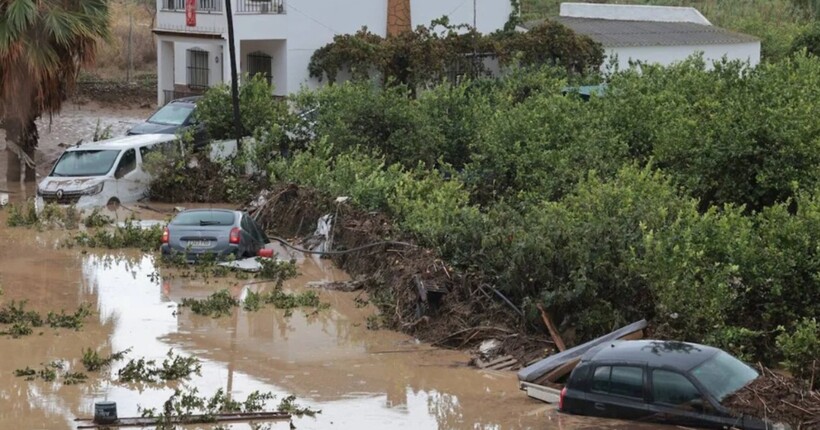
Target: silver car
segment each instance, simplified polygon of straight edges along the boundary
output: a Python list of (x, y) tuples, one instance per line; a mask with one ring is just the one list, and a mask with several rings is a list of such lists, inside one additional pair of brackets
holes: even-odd
[(161, 250), (163, 257), (184, 254), (187, 261), (194, 261), (206, 255), (211, 255), (219, 259), (223, 259), (231, 255), (238, 259), (258, 256), (258, 251), (268, 243), (268, 239), (264, 232), (254, 220), (245, 212), (221, 209), (194, 209), (181, 212), (170, 222), (163, 233)]

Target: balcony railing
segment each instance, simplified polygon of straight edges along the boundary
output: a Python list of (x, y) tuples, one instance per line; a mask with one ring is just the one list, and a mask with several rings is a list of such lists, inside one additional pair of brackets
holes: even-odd
[[(197, 12), (206, 13), (220, 13), (223, 9), (223, 0), (197, 0)], [(185, 0), (161, 0), (161, 10), (166, 11), (185, 11)]]
[(285, 14), (285, 9), (284, 0), (236, 0), (236, 5), (235, 9), (237, 13), (248, 13), (271, 14)]

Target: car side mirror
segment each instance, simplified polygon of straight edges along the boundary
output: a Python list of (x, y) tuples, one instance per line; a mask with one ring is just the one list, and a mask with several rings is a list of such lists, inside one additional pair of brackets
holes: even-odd
[(703, 399), (701, 398), (691, 400), (688, 404), (694, 410), (698, 412), (703, 413), (707, 411), (707, 406)]

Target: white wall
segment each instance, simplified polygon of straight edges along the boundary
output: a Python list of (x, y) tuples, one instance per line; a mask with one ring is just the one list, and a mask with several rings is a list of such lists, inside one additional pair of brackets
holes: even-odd
[(617, 64), (621, 70), (629, 68), (629, 60), (638, 60), (649, 63), (655, 63), (663, 65), (669, 65), (681, 61), (698, 52), (702, 52), (708, 68), (715, 61), (720, 61), (725, 54), (729, 60), (749, 61), (752, 68), (760, 63), (760, 42), (749, 42), (749, 43), (725, 45), (675, 46), (631, 47), (606, 48), (607, 59), (605, 59), (602, 69), (606, 69), (609, 63), (609, 59), (617, 55)]
[[(279, 57), (285, 52), (286, 61), (274, 64), (277, 90), (289, 93), (297, 92), (301, 86), (316, 87), (320, 84), (318, 80), (309, 78), (308, 65), (312, 54), (319, 48), (331, 42), (335, 35), (354, 33), (366, 25), (371, 32), (382, 36), (386, 34), (387, 0), (285, 0), (285, 14), (256, 14), (234, 13), (235, 35), (237, 40), (286, 41), (278, 45)], [(448, 14), (451, 24), (473, 24), (473, 0), (411, 0), (411, 15), (413, 28), (419, 25), (429, 25), (432, 20)], [(175, 43), (175, 83), (185, 85), (187, 78), (186, 50), (197, 46), (210, 52), (211, 83), (221, 82), (224, 74), (225, 81), (229, 80), (227, 44), (224, 53), (225, 62), (215, 63), (215, 56), (221, 54), (224, 41), (205, 41), (201, 43)], [(492, 32), (503, 27), (512, 11), (511, 0), (476, 0), (476, 21), (478, 30), (484, 33)], [(184, 32), (193, 30), (185, 27), (185, 13), (158, 11), (157, 27), (164, 30)], [(225, 14), (198, 15), (196, 32), (213, 29), (225, 39)], [(237, 48), (238, 65), (245, 61)], [(287, 82), (278, 82), (286, 77)]]

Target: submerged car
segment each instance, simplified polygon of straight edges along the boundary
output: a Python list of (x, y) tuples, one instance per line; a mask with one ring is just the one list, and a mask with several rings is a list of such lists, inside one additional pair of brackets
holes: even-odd
[(108, 206), (116, 206), (122, 203), (130, 203), (143, 199), (147, 194), (152, 177), (144, 168), (144, 163), (148, 154), (158, 150), (166, 151), (181, 150), (177, 136), (161, 134), (146, 135), (121, 137), (70, 147), (60, 157), (48, 175), (38, 184), (37, 195), (46, 203), (75, 205), (81, 208)]
[(206, 255), (221, 259), (232, 256), (238, 259), (257, 256), (258, 253), (269, 241), (263, 230), (246, 212), (223, 209), (192, 209), (178, 213), (164, 230), (162, 238), (161, 252), (164, 257), (169, 257), (182, 254), (187, 261), (195, 261)]
[(158, 110), (144, 122), (130, 129), (127, 133), (129, 135), (152, 134), (176, 134), (187, 131), (191, 132), (193, 136), (195, 149), (201, 147), (208, 143), (208, 137), (205, 125), (197, 120), (195, 113), (197, 103), (201, 96), (193, 96), (184, 98), (173, 100)]
[(721, 404), (723, 400), (757, 378), (758, 374), (753, 368), (720, 349), (697, 344), (668, 341), (637, 340), (608, 342), (585, 352), (560, 395), (559, 410), (573, 414), (645, 421), (701, 428), (734, 428), (750, 430), (788, 428), (781, 424), (774, 424), (755, 417), (745, 415), (738, 417)]

